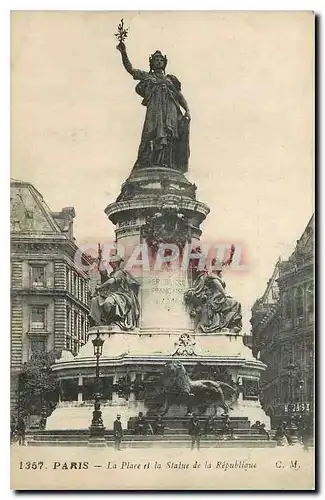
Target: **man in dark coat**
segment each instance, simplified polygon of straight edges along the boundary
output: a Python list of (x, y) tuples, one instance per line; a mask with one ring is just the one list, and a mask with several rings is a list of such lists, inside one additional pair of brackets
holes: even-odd
[(147, 433), (147, 422), (145, 417), (142, 412), (139, 412), (138, 416), (136, 417), (135, 424), (135, 434), (140, 435), (146, 435)]
[(115, 449), (119, 451), (121, 450), (121, 443), (123, 436), (123, 432), (122, 425), (120, 419), (121, 419), (121, 415), (117, 415), (117, 417), (115, 421), (114, 422), (114, 433)]
[(227, 438), (227, 435), (230, 435), (231, 438), (233, 438), (237, 439), (238, 438), (234, 436), (234, 432), (229, 415), (227, 414), (223, 414), (222, 416), (221, 414), (222, 422), (222, 431), (224, 435), (224, 440), (228, 439)]
[(190, 420), (188, 428), (189, 435), (190, 435), (192, 440), (191, 444), (191, 448), (193, 451), (196, 443), (197, 450), (200, 450), (200, 439), (201, 433), (200, 424), (196, 416), (194, 415), (193, 415)]
[(25, 446), (25, 441), (26, 425), (23, 417), (19, 417), (18, 419), (17, 428), (17, 432), (19, 440), (19, 445), (24, 446)]
[(12, 444), (15, 440), (16, 436), (17, 423), (15, 419), (16, 418), (12, 418), (10, 425), (10, 430), (11, 430), (10, 434), (11, 438), (11, 442)]

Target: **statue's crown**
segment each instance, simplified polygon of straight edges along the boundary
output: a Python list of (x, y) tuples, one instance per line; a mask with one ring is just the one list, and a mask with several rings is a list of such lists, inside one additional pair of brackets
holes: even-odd
[(149, 58), (149, 61), (150, 69), (152, 69), (153, 62), (155, 57), (159, 56), (163, 57), (164, 61), (164, 69), (166, 68), (167, 62), (168, 61), (166, 56), (164, 56), (160, 50), (156, 50)]

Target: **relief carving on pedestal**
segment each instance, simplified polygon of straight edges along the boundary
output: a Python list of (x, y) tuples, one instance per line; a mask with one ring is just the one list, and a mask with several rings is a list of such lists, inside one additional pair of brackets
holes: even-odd
[(259, 398), (260, 393), (259, 382), (257, 379), (248, 379), (243, 377), (242, 379), (243, 391), (243, 399), (248, 400), (258, 400)]
[(149, 247), (153, 247), (156, 251), (161, 243), (172, 243), (179, 246), (180, 248), (184, 247), (186, 243), (191, 241), (191, 234), (190, 225), (188, 219), (179, 209), (178, 205), (173, 203), (163, 203), (159, 212), (148, 218), (146, 223), (142, 228), (142, 236), (146, 241)]
[(196, 343), (194, 337), (187, 333), (183, 333), (185, 334), (180, 335), (178, 341), (174, 343), (174, 344), (176, 348), (175, 353), (174, 351), (173, 356), (196, 356), (195, 347)]

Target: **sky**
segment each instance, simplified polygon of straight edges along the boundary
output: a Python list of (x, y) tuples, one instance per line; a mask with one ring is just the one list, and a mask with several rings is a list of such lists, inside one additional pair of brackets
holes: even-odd
[(202, 227), (204, 240), (241, 244), (245, 250), (248, 266), (246, 271), (224, 273), (229, 293), (243, 304), (245, 332), (249, 330), (250, 308), (264, 290), (279, 256), (284, 259), (289, 256), (314, 211), (314, 175), (313, 16), (307, 12), (122, 12), (16, 12), (12, 14), (11, 93), (11, 174), (13, 178), (31, 182), (41, 193), (52, 210), (57, 211), (66, 206), (75, 206), (75, 234), (78, 243), (111, 241), (114, 228), (104, 213), (105, 207), (115, 200), (136, 159), (145, 112), (141, 99), (134, 91), (136, 83), (123, 69), (114, 34), (122, 16), (129, 29), (127, 48), (133, 67), (147, 70), (149, 55), (159, 49), (168, 56), (167, 72), (176, 75), (182, 83), (182, 90), (191, 110), (191, 153), (188, 178), (197, 185), (197, 198), (208, 205), (211, 211)]

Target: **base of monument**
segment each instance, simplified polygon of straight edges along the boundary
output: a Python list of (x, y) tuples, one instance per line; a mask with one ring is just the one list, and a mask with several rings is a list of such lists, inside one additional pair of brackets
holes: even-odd
[[(67, 405), (63, 403), (59, 404), (47, 420), (46, 430), (57, 430), (69, 428), (69, 429), (80, 430), (88, 428), (91, 420), (93, 407), (91, 403), (71, 404)], [(121, 398), (116, 402), (112, 402), (101, 404), (102, 417), (104, 425), (107, 429), (113, 428), (113, 423), (116, 418), (117, 414), (121, 414), (121, 422), (124, 429), (127, 428), (129, 420), (136, 417), (140, 411), (146, 416), (148, 409), (142, 401), (127, 401)], [(265, 429), (270, 429), (270, 419), (265, 413), (258, 401), (246, 401), (240, 400), (233, 405), (229, 415), (232, 418), (248, 420), (252, 423), (259, 421), (265, 424)], [(186, 418), (186, 408), (181, 406), (172, 405), (170, 408), (166, 417), (173, 418)], [(214, 414), (214, 410), (211, 406), (203, 416), (205, 418)], [(224, 411), (219, 407), (216, 414), (220, 416)], [(157, 412), (148, 412), (150, 413), (154, 414)], [(65, 422), (67, 427), (63, 426)]]
[[(100, 402), (104, 427), (111, 428), (116, 417), (120, 413), (123, 428), (126, 428), (129, 419), (136, 416), (141, 412), (146, 416), (149, 409), (143, 403), (140, 389), (135, 390), (136, 384), (141, 385), (151, 378), (162, 374), (167, 362), (178, 361), (183, 365), (189, 377), (193, 379), (195, 370), (200, 370), (194, 377), (205, 380), (214, 369), (217, 373), (217, 380), (226, 382), (240, 391), (239, 398), (230, 413), (230, 417), (248, 418), (252, 423), (258, 420), (270, 429), (270, 419), (265, 414), (258, 400), (259, 391), (258, 386), (261, 372), (265, 370), (265, 365), (253, 357), (250, 349), (243, 344), (242, 336), (228, 330), (215, 334), (194, 334), (190, 332), (185, 336), (179, 331), (155, 331), (139, 329), (130, 333), (121, 332), (116, 326), (89, 328), (88, 340), (76, 357), (64, 350), (61, 359), (57, 360), (53, 368), (62, 383), (74, 380), (76, 388), (75, 401), (62, 401), (48, 418), (46, 429), (57, 430), (68, 428), (77, 430), (88, 428), (92, 420), (93, 401), (88, 400), (82, 401), (85, 397), (93, 399), (85, 389), (94, 375), (96, 361), (93, 352), (92, 341), (99, 330), (104, 341), (103, 352), (99, 360), (100, 376), (112, 389), (112, 393)], [(128, 374), (129, 380), (129, 396), (127, 400), (119, 396), (119, 392), (116, 388), (118, 382)], [(170, 406), (167, 416), (186, 416), (186, 407)], [(207, 416), (215, 411), (212, 405), (205, 414)], [(161, 407), (157, 410), (150, 410), (151, 414), (163, 412)], [(217, 415), (221, 415), (222, 409), (218, 408)], [(193, 412), (198, 412), (194, 407)]]

